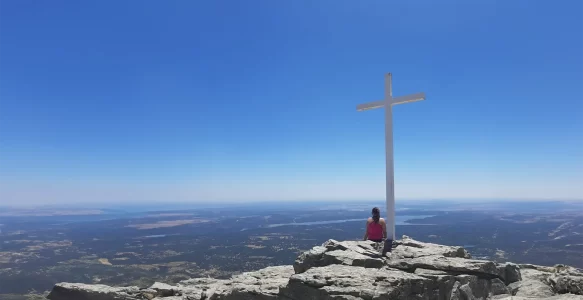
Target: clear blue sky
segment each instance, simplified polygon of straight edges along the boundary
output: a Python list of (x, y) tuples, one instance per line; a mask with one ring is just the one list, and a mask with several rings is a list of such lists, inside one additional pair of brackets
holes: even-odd
[(393, 72), (394, 96), (424, 91), (428, 100), (394, 107), (396, 193), (398, 199), (476, 198), (583, 199), (583, 1), (274, 1), (1, 1), (0, 6), (0, 204), (105, 202), (128, 203), (144, 201), (363, 200), (384, 199), (384, 111), (355, 112), (356, 104), (383, 98), (383, 73)]

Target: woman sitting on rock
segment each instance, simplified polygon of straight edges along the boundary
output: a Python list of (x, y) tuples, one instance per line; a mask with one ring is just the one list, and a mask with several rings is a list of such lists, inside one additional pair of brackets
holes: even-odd
[(387, 238), (387, 234), (386, 223), (384, 219), (380, 217), (380, 211), (378, 207), (374, 207), (372, 210), (372, 217), (369, 217), (367, 221), (365, 234), (363, 240), (370, 240), (379, 243), (383, 242)]

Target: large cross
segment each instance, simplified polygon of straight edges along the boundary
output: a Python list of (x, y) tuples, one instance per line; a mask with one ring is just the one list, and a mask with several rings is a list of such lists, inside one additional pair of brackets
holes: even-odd
[(385, 93), (384, 100), (357, 105), (357, 111), (361, 111), (385, 107), (385, 136), (386, 158), (386, 201), (387, 223), (387, 238), (390, 239), (395, 240), (395, 206), (394, 181), (393, 141), (392, 118), (392, 107), (393, 105), (425, 100), (425, 93), (420, 93), (397, 97), (393, 98), (392, 93), (392, 73), (385, 74)]

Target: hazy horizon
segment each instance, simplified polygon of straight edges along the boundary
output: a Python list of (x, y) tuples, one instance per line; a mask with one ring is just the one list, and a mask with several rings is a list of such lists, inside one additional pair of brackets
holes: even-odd
[[(250, 201), (237, 201), (213, 202), (209, 201), (189, 202), (162, 201), (154, 202), (110, 202), (104, 201), (88, 203), (53, 203), (49, 204), (37, 203), (27, 203), (7, 205), (0, 204), (0, 208), (21, 209), (55, 209), (59, 210), (68, 209), (78, 210), (89, 209), (117, 209), (143, 207), (145, 211), (150, 209), (171, 210), (176, 210), (182, 208), (210, 208), (215, 207), (220, 208), (232, 206), (237, 207), (241, 207), (262, 205), (266, 207), (283, 207), (287, 206), (302, 207), (329, 205), (337, 208), (346, 206), (373, 205), (377, 206), (384, 210), (385, 200), (381, 199), (372, 200), (370, 199), (344, 199), (342, 200), (309, 200), (275, 201), (264, 200)], [(408, 205), (424, 205), (433, 204), (437, 206), (441, 204), (448, 205), (458, 204), (475, 205), (479, 204), (489, 206), (493, 206), (517, 203), (553, 203), (569, 205), (583, 205), (583, 199), (513, 199), (505, 198), (495, 199), (473, 198), (423, 199), (396, 199), (397, 210), (403, 209)], [(463, 207), (459, 209), (468, 209)]]

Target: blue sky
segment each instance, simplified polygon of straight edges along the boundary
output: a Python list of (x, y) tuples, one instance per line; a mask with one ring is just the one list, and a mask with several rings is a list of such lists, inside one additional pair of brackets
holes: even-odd
[(160, 201), (218, 201), (367, 200), (384, 198), (384, 111), (355, 112), (355, 105), (383, 98), (383, 73), (393, 72), (394, 96), (424, 91), (428, 100), (394, 107), (396, 199), (488, 198), (553, 199), (583, 199), (583, 2), (578, 0), (553, 1), (258, 1), (3, 1), (0, 5), (0, 204), (121, 203)]

